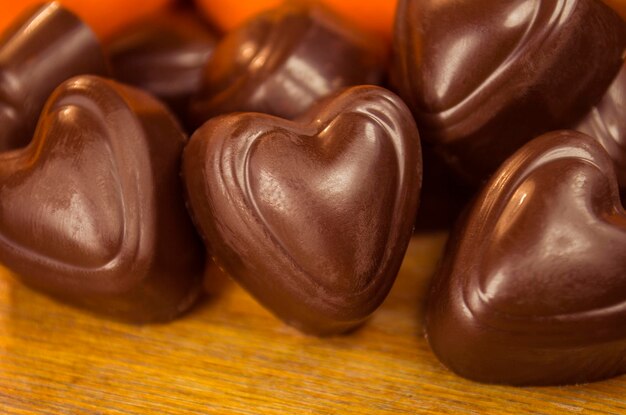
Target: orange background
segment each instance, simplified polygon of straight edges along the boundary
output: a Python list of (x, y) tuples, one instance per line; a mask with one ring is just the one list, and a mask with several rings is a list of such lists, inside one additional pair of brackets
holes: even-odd
[[(363, 27), (382, 34), (390, 39), (396, 4), (396, 0), (321, 0), (340, 14), (354, 21)], [(257, 13), (280, 4), (282, 0), (196, 0), (197, 4), (208, 18), (223, 30), (229, 31)]]
[[(171, 0), (60, 0), (61, 4), (73, 11), (92, 27), (100, 38), (105, 38), (113, 34), (122, 27), (146, 15), (157, 11), (174, 2)], [(27, 9), (41, 3), (43, 0), (12, 0), (1, 3), (0, 8), (0, 31), (4, 30), (15, 19)]]
[(626, 0), (604, 0), (606, 4), (607, 4), (616, 10), (620, 15), (623, 19), (626, 19)]

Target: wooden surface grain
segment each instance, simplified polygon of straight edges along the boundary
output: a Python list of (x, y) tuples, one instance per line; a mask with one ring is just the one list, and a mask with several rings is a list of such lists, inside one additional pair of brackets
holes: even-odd
[(581, 386), (557, 388), (516, 388), (488, 386), (469, 382), (450, 373), (437, 362), (422, 334), (422, 307), (427, 285), (444, 241), (444, 235), (421, 235), (413, 238), (398, 280), (388, 299), (367, 325), (350, 335), (328, 339), (318, 339), (301, 335), (277, 321), (234, 283), (229, 283), (183, 318), (167, 325), (137, 327), (110, 322), (56, 303), (23, 287), (5, 269), (0, 269), (0, 414), (417, 414), (626, 414), (626, 377)]

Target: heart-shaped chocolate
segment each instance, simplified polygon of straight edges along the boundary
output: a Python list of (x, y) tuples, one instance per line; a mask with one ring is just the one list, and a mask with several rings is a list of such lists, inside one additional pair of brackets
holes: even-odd
[(108, 71), (106, 62), (98, 40), (90, 28), (72, 13), (65, 9), (57, 2), (37, 6), (30, 10), (0, 37), (0, 151), (26, 146), (33, 135), (41, 111), (47, 99), (57, 86), (71, 77), (85, 74), (106, 75)]
[(322, 103), (299, 121), (294, 122), (262, 114), (244, 113), (217, 117), (209, 121), (195, 133), (184, 152), (183, 173), (193, 216), (215, 260), (276, 315), (288, 323), (308, 333), (326, 335), (347, 331), (362, 323), (383, 301), (394, 281), (409, 241), (418, 204), (421, 181), (421, 158), (418, 132), (410, 112), (398, 97), (383, 88), (364, 86), (351, 88)]
[(574, 129), (585, 133), (597, 139), (609, 154), (614, 161), (619, 183), (622, 189), (626, 189), (626, 64), (624, 64), (620, 72), (606, 92), (601, 101), (581, 120), (574, 127)]
[(449, 164), (468, 181), (476, 183), (495, 171), (503, 161), (526, 142), (539, 135), (553, 130), (570, 127), (596, 104), (619, 70), (626, 42), (626, 25), (615, 12), (598, 0), (475, 0), (469, 1), (399, 0), (394, 40), (395, 57), (393, 81), (414, 112), (423, 139), (433, 143)]
[(215, 47), (216, 35), (196, 16), (189, 12), (168, 10), (167, 12), (137, 23), (117, 35), (107, 47), (115, 79), (150, 92), (164, 101), (182, 120), (186, 120), (190, 97), (198, 93), (201, 88), (203, 71)]
[(559, 131), (542, 136), (530, 142), (508, 159), (486, 186), (451, 237), (429, 299), (426, 326), (428, 338), (434, 351), (444, 364), (462, 376), (484, 382), (523, 385), (566, 384), (593, 381), (626, 372), (626, 258), (623, 251), (626, 244), (626, 215), (620, 203), (616, 177), (611, 158), (593, 138), (574, 131)]
[(191, 113), (194, 121), (198, 126), (215, 115), (238, 111), (262, 112), (292, 119), (304, 113), (318, 100), (351, 85), (379, 84), (384, 74), (386, 62), (384, 46), (381, 40), (352, 26), (346, 21), (320, 5), (291, 2), (285, 2), (282, 6), (259, 15), (226, 36), (218, 45), (204, 72), (204, 87), (191, 104)]
[(82, 76), (67, 81), (56, 89), (43, 110), (34, 139), (27, 148), (0, 154), (0, 261), (17, 274), (27, 285), (76, 305), (120, 319), (135, 322), (161, 321), (173, 318), (191, 305), (199, 292), (203, 270), (203, 248), (185, 209), (182, 183), (179, 176), (180, 158), (187, 139), (173, 117), (162, 104), (141, 91), (98, 77)]

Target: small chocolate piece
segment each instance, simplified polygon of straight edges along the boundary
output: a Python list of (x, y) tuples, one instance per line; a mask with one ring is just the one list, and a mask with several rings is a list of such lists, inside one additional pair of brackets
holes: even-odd
[(125, 83), (139, 87), (162, 99), (183, 121), (188, 118), (187, 112), (190, 97), (199, 93), (202, 82), (202, 73), (215, 47), (216, 35), (191, 12), (177, 11), (170, 11), (134, 25), (118, 35), (107, 48), (115, 78)]
[(477, 183), (496, 170), (503, 161), (526, 142), (547, 131), (569, 127), (597, 103), (619, 70), (626, 42), (626, 25), (616, 13), (598, 0), (475, 0), (469, 1), (399, 0), (394, 40), (395, 57), (393, 82), (414, 112), (424, 140), (431, 142), (457, 172), (468, 182)]
[(294, 122), (263, 114), (241, 113), (212, 118), (196, 132), (184, 152), (183, 172), (190, 208), (209, 250), (220, 265), (281, 319), (307, 333), (322, 335), (341, 333), (360, 325), (383, 301), (394, 281), (409, 242), (418, 203), (421, 180), (421, 162), (419, 135), (410, 112), (397, 96), (379, 87), (365, 86), (348, 89), (305, 116), (311, 122)]
[(453, 232), (429, 299), (426, 324), (427, 336), (434, 351), (444, 364), (462, 376), (482, 382), (527, 385), (571, 384), (598, 380), (626, 372), (626, 254), (626, 214), (620, 204), (617, 182), (612, 160), (594, 139), (578, 132), (562, 131), (547, 134), (530, 142), (508, 159), (485, 187), (461, 225)]
[(281, 7), (259, 15), (237, 30), (227, 35), (218, 45), (204, 72), (204, 89), (192, 103), (191, 110), (194, 123), (199, 125), (215, 115), (239, 111), (261, 112), (291, 119), (303, 114), (319, 99), (351, 85), (380, 83), (385, 69), (385, 48), (381, 40), (353, 27), (322, 6), (287, 2)]
[(38, 6), (27, 13), (0, 37), (0, 126), (0, 152), (26, 146), (33, 135), (39, 115), (48, 97), (56, 87), (64, 81), (76, 75), (87, 74), (106, 75), (108, 71), (99, 42), (89, 27), (58, 3), (54, 2)]
[(614, 161), (619, 183), (622, 189), (626, 189), (626, 63), (618, 75), (609, 88), (602, 99), (574, 128), (574, 129), (585, 133), (597, 139), (609, 154)]
[(82, 76), (68, 80), (55, 90), (43, 111), (33, 140), (28, 147), (0, 155), (0, 261), (17, 274), (28, 285), (65, 301), (117, 319), (139, 323), (168, 320), (189, 308), (201, 290), (204, 259), (203, 248), (186, 211), (180, 177), (180, 159), (186, 138), (174, 118), (161, 103), (143, 92), (98, 77)]

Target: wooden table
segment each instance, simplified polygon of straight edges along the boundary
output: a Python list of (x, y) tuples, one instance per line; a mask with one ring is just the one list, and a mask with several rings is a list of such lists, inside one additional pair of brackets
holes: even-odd
[(182, 319), (166, 325), (136, 327), (110, 322), (56, 303), (23, 287), (5, 269), (0, 269), (0, 414), (349, 414), (564, 414), (626, 414), (626, 377), (583, 386), (560, 388), (516, 388), (488, 386), (469, 382), (448, 372), (434, 357), (422, 335), (422, 306), (427, 286), (445, 239), (444, 235), (423, 235), (414, 237), (398, 280), (387, 301), (366, 326), (351, 335), (328, 339), (306, 337), (280, 323), (232, 282)]

